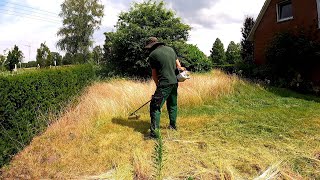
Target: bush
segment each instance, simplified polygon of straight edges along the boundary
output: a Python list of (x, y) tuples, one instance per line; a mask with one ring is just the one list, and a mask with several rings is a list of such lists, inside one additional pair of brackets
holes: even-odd
[(24, 68), (28, 68), (37, 67), (37, 62), (35, 61), (30, 61), (26, 63), (22, 63), (22, 67)]
[(172, 44), (171, 45), (176, 52), (182, 64), (182, 66), (186, 67), (189, 71), (198, 72), (203, 72), (208, 71), (212, 68), (212, 64), (208, 57), (196, 46), (191, 44), (186, 44), (185, 42), (181, 42), (177, 41), (176, 42), (172, 42)]
[(0, 76), (0, 135), (1, 139), (0, 144), (0, 166), (1, 166), (10, 161), (11, 157), (26, 146), (32, 139), (36, 135), (43, 131), (49, 123), (48, 121), (39, 119), (39, 115), (46, 115), (49, 113), (57, 113), (76, 95), (94, 78), (95, 74), (91, 65), (83, 65), (79, 66), (67, 67), (56, 69), (49, 69), (27, 72), (19, 75), (9, 76)]
[(222, 70), (223, 71), (226, 73), (230, 74), (237, 73), (237, 66), (234, 64), (227, 64), (223, 65), (213, 65), (213, 68)]
[(260, 73), (260, 74), (278, 86), (287, 87), (300, 91), (308, 91), (312, 88), (311, 75), (313, 68), (320, 65), (319, 61), (320, 57), (320, 43), (315, 39), (320, 39), (312, 33), (300, 30), (300, 31), (296, 33), (292, 32), (285, 32), (277, 34), (272, 41), (266, 51), (266, 56), (267, 62), (265, 66), (260, 70), (264, 73)]

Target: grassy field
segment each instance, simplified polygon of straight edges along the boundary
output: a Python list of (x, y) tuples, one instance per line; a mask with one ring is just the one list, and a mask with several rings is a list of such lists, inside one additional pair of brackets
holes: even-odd
[(38, 70), (35, 68), (18, 68), (17, 71), (12, 72), (10, 71), (0, 71), (0, 76), (10, 76), (22, 74)]
[[(178, 131), (167, 130), (168, 118), (164, 109), (161, 121), (161, 130), (164, 149), (164, 164), (161, 172), (164, 179), (251, 179), (258, 178), (265, 179), (269, 177), (276, 179), (320, 179), (320, 99), (314, 97), (301, 95), (282, 89), (267, 88), (240, 80), (236, 77), (226, 75), (219, 71), (214, 71), (207, 74), (195, 75), (187, 82), (180, 84), (179, 89), (179, 106)], [(77, 106), (70, 107), (69, 111), (52, 125), (48, 129), (44, 134), (34, 139), (30, 146), (15, 157), (10, 165), (2, 168), (2, 178), (8, 178), (37, 179), (41, 178), (66, 179), (155, 179), (155, 141), (147, 138), (150, 124), (147, 107), (140, 111), (142, 116), (139, 120), (127, 120), (128, 114), (148, 100), (155, 88), (152, 82), (136, 82), (117, 79), (106, 82), (96, 83), (88, 89)]]

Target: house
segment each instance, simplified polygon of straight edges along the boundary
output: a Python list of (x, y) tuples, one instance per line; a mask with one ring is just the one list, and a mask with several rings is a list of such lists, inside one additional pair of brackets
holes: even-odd
[[(305, 28), (314, 28), (314, 31), (320, 36), (320, 0), (266, 0), (264, 6), (263, 6), (249, 35), (248, 40), (253, 41), (254, 45), (254, 62), (257, 64), (264, 64), (266, 61), (265, 52), (270, 42), (276, 33), (284, 31)], [(320, 68), (319, 68), (313, 72), (313, 78), (316, 82), (320, 80)]]

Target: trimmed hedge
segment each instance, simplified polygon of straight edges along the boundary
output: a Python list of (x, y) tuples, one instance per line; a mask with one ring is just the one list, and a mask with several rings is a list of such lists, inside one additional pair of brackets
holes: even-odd
[(43, 118), (39, 118), (40, 116), (44, 117), (50, 113), (59, 113), (64, 106), (87, 85), (88, 85), (95, 76), (94, 68), (90, 65), (80, 65), (76, 66), (64, 67), (56, 69), (49, 69), (34, 71), (12, 76), (0, 76), (0, 151), (0, 166), (2, 166), (10, 161), (11, 157), (29, 144), (34, 136), (42, 132), (47, 126), (49, 122)]

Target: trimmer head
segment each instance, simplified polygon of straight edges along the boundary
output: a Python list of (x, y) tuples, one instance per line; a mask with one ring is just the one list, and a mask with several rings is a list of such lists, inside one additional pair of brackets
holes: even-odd
[(139, 110), (150, 102), (152, 101), (150, 100), (147, 102), (135, 111), (129, 115), (128, 119), (131, 120), (138, 120), (141, 116), (137, 114), (136, 114)]
[(135, 114), (131, 114), (128, 118), (130, 120), (138, 120), (141, 116), (141, 115), (134, 113)]

